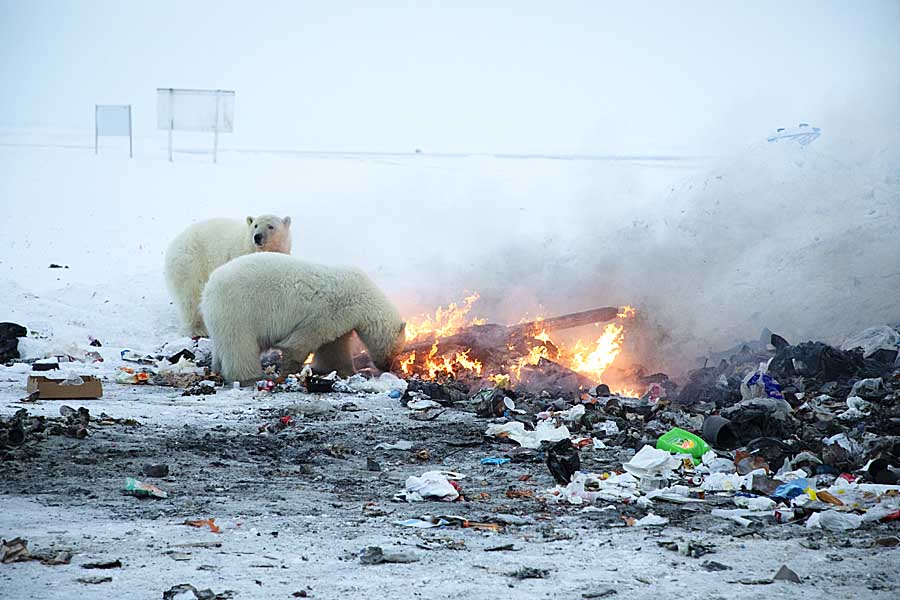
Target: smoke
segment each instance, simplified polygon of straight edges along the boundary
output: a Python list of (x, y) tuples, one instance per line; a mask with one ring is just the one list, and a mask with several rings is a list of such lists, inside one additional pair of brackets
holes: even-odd
[(500, 322), (515, 322), (527, 315), (550, 315), (602, 306), (635, 305), (641, 316), (628, 330), (627, 353), (650, 369), (664, 369), (675, 375), (697, 365), (700, 356), (759, 336), (766, 327), (797, 343), (811, 338), (839, 344), (845, 336), (870, 325), (900, 322), (900, 156), (897, 133), (884, 126), (871, 128), (873, 118), (841, 118), (844, 128), (828, 131), (807, 147), (792, 141), (757, 142), (738, 154), (711, 162), (666, 191), (628, 176), (583, 185), (577, 201), (561, 202), (545, 199), (554, 209), (542, 211), (527, 228), (519, 218), (511, 231), (501, 217), (489, 217), (489, 227), (475, 227), (453, 258), (446, 250), (428, 269), (438, 275), (416, 299), (423, 308), (460, 298), (463, 288), (480, 292), (479, 314)]

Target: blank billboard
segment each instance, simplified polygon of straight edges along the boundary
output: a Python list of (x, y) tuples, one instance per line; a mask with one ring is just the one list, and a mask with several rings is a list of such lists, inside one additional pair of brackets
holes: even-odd
[(96, 105), (96, 134), (102, 136), (129, 136), (131, 133), (131, 122), (130, 105)]
[(233, 132), (234, 91), (220, 90), (206, 90), (157, 88), (157, 105), (158, 129), (209, 132), (215, 131), (229, 133)]

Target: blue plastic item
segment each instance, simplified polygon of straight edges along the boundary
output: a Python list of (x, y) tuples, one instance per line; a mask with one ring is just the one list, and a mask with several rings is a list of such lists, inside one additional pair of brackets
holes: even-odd
[(511, 459), (502, 457), (488, 457), (480, 460), (481, 464), (488, 465), (500, 465), (505, 464), (511, 462)]
[(388, 394), (390, 398), (398, 399), (402, 397), (403, 393), (399, 390), (395, 389), (392, 389)]
[(765, 373), (757, 372), (747, 381), (747, 386), (751, 387), (757, 384), (761, 380), (764, 386), (765, 392), (768, 398), (784, 399), (781, 387), (779, 383), (769, 375)]
[(810, 485), (807, 479), (798, 479), (781, 485), (776, 488), (773, 496), (790, 500), (806, 492), (805, 491)]

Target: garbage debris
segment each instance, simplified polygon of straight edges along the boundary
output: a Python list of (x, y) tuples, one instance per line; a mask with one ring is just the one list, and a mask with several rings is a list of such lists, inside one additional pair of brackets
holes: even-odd
[(235, 596), (234, 592), (230, 591), (215, 593), (210, 589), (198, 590), (194, 585), (184, 583), (174, 586), (163, 592), (163, 600), (229, 600)]
[(499, 425), (490, 425), (484, 435), (507, 438), (516, 442), (523, 447), (533, 449), (539, 449), (542, 442), (557, 442), (570, 438), (570, 433), (566, 425), (556, 426), (551, 419), (538, 421), (533, 431), (526, 431), (524, 423), (514, 421)]
[(2, 322), (0, 325), (0, 365), (21, 357), (18, 347), (18, 339), (27, 336), (27, 329), (21, 325), (9, 322)]
[(363, 565), (373, 565), (387, 563), (407, 563), (418, 562), (419, 559), (413, 555), (408, 553), (385, 553), (381, 547), (375, 546), (368, 546), (360, 552), (359, 559)]
[(168, 498), (168, 493), (157, 487), (151, 484), (145, 483), (131, 477), (126, 479), (125, 486), (123, 490), (123, 494), (139, 497), (145, 497), (161, 499)]
[(87, 584), (100, 584), (114, 581), (112, 576), (94, 576), (92, 577), (80, 577), (75, 579), (80, 583)]
[(635, 455), (632, 459), (622, 465), (627, 472), (639, 478), (657, 476), (667, 476), (682, 463), (668, 451), (644, 445)]
[(551, 473), (558, 484), (563, 485), (568, 484), (571, 480), (573, 474), (579, 470), (581, 466), (579, 452), (569, 439), (564, 439), (550, 445), (546, 451), (546, 463)]
[(197, 520), (185, 520), (184, 523), (186, 525), (197, 528), (202, 528), (207, 527), (213, 533), (221, 533), (221, 529), (215, 522), (215, 518), (207, 518), (209, 519)]
[(71, 375), (59, 379), (32, 375), (28, 377), (27, 386), (28, 393), (38, 392), (38, 399), (97, 399), (103, 396), (102, 384), (99, 379), (89, 375), (75, 376)]
[(677, 427), (671, 430), (658, 439), (656, 448), (670, 452), (675, 452), (681, 454), (688, 454), (698, 463), (702, 456), (707, 453), (710, 449), (707, 443), (700, 437)]
[(145, 464), (142, 468), (143, 475), (147, 477), (160, 478), (169, 477), (169, 469), (168, 465), (159, 463), (161, 464)]
[(796, 583), (802, 583), (797, 573), (792, 570), (785, 565), (782, 565), (773, 577), (774, 582), (779, 580), (788, 581)]
[(657, 526), (662, 526), (669, 523), (669, 519), (652, 513), (650, 513), (644, 517), (629, 522), (630, 526), (638, 527)]
[(123, 566), (119, 558), (111, 561), (105, 561), (84, 563), (80, 566), (85, 569), (107, 569), (120, 568)]
[(2, 540), (2, 548), (0, 548), (0, 563), (7, 563), (24, 561), (32, 559), (27, 547), (27, 542), (21, 538), (15, 538), (9, 541)]
[[(404, 491), (396, 497), (407, 502), (413, 502), (433, 500), (449, 502), (455, 500), (459, 497), (459, 490), (448, 478), (448, 473), (439, 471), (427, 471), (421, 477), (411, 476), (407, 479)], [(458, 476), (451, 473), (450, 476)]]
[(549, 577), (550, 571), (546, 569), (541, 569), (533, 567), (523, 566), (516, 570), (507, 574), (511, 577), (522, 580), (527, 579), (543, 579)]

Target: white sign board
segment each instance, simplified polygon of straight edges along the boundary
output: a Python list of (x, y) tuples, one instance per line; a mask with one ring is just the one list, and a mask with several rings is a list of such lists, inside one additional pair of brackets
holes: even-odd
[(96, 109), (97, 131), (98, 135), (103, 136), (129, 136), (131, 132), (131, 114), (129, 105), (97, 105)]
[(223, 90), (203, 90), (160, 88), (157, 91), (157, 105), (158, 129), (165, 130), (199, 131), (233, 133), (233, 119), (235, 92)]
[(116, 136), (129, 137), (129, 142), (130, 156), (133, 156), (131, 105), (95, 105), (95, 154), (98, 154), (99, 136)]
[(217, 163), (218, 136), (220, 132), (229, 133), (233, 132), (233, 120), (235, 92), (226, 90), (210, 90), (157, 88), (157, 128), (169, 131), (169, 161), (173, 160), (172, 136), (174, 130), (189, 131), (214, 132), (213, 160)]

